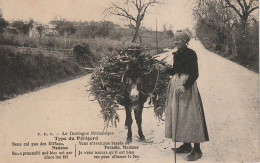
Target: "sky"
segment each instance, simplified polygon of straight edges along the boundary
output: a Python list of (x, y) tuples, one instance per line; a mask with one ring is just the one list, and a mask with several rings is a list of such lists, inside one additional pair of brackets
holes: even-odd
[[(36, 21), (42, 23), (47, 23), (52, 20), (56, 18), (61, 18), (73, 21), (100, 21), (107, 20), (112, 21), (117, 24), (123, 25), (129, 23), (124, 19), (117, 16), (104, 16), (104, 10), (109, 6), (110, 2), (115, 0), (0, 0), (0, 8), (2, 12), (4, 18), (9, 21), (18, 20), (28, 20), (31, 18)], [(143, 26), (149, 29), (155, 30), (156, 26), (156, 18), (157, 20), (157, 24), (158, 30), (162, 30), (165, 24), (167, 28), (172, 24), (174, 32), (179, 29), (190, 28), (191, 30), (194, 25), (194, 19), (192, 15), (192, 0), (165, 0), (165, 5), (156, 6), (151, 8), (146, 15), (143, 22)]]

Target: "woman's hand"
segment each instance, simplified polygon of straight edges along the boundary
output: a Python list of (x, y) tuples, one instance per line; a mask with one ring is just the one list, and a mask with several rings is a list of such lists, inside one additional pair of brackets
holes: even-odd
[(176, 88), (176, 92), (179, 93), (184, 93), (186, 90), (184, 86), (180, 86)]

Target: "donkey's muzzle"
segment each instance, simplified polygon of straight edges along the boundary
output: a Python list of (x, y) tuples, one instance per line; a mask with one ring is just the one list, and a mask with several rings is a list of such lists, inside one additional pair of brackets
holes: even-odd
[(130, 98), (133, 102), (138, 101), (139, 95), (137, 94), (133, 94), (135, 95), (131, 95)]

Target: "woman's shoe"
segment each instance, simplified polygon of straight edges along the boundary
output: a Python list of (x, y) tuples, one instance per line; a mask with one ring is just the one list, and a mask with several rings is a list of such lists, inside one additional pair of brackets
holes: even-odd
[(171, 148), (171, 150), (176, 152), (177, 153), (190, 153), (192, 150), (193, 149), (191, 145), (188, 145), (184, 144), (179, 147), (175, 149), (176, 148)]
[(200, 152), (193, 150), (186, 158), (187, 161), (195, 161), (201, 158), (202, 157), (202, 153), (200, 150)]

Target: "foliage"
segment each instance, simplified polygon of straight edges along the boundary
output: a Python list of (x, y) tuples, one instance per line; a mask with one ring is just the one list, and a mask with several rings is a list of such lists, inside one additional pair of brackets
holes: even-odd
[(99, 31), (99, 24), (93, 21), (91, 22), (90, 23), (86, 28), (87, 35), (94, 39), (95, 38)]
[(0, 77), (1, 75), (0, 82), (0, 100), (5, 100), (13, 97), (19, 94), (34, 90), (40, 87), (50, 85), (56, 82), (60, 82), (63, 80), (67, 80), (85, 74), (84, 68), (78, 64), (72, 61), (68, 60), (61, 60), (55, 57), (47, 56), (42, 55), (44, 54), (32, 54), (28, 51), (22, 53), (20, 52), (16, 52), (12, 49), (7, 47), (0, 47)]
[(228, 57), (237, 62), (248, 67), (251, 67), (253, 70), (258, 71), (258, 60), (259, 52), (258, 54), (259, 44), (258, 46), (259, 32), (258, 25), (259, 21), (255, 19), (252, 13), (254, 11), (259, 7), (255, 0), (246, 1), (238, 0), (197, 0), (197, 5), (194, 9), (194, 13), (196, 20), (197, 18), (196, 29), (195, 27), (197, 37), (201, 40), (205, 47), (213, 50), (219, 52), (223, 56)]
[(116, 27), (118, 26), (114, 24), (115, 23), (109, 21), (105, 21), (97, 22), (92, 21), (90, 22), (86, 22), (82, 23), (78, 29), (78, 35), (83, 36), (87, 38), (93, 38), (93, 39), (97, 37), (101, 37), (106, 38), (110, 36), (111, 34), (111, 33), (115, 32)]
[(172, 30), (167, 30), (166, 33), (169, 38), (173, 38), (174, 36), (174, 34)]
[(41, 37), (44, 30), (45, 30), (45, 26), (41, 24), (39, 24), (36, 28), (36, 29), (38, 32), (40, 37)]
[(75, 57), (79, 64), (81, 64), (83, 66), (89, 67), (93, 67), (95, 62), (97, 61), (97, 57), (96, 59), (93, 54), (90, 50), (89, 45), (84, 43), (80, 43), (80, 44), (75, 45), (73, 49), (73, 54), (74, 52)]
[(228, 7), (233, 10), (234, 14), (235, 12), (237, 16), (238, 16), (240, 20), (239, 25), (242, 30), (242, 34), (245, 35), (247, 23), (248, 23), (248, 19), (252, 13), (254, 11), (259, 8), (258, 0), (252, 0), (248, 1), (244, 0), (235, 0), (237, 1), (231, 0), (225, 0), (226, 4), (225, 8), (226, 7)]
[[(163, 73), (161, 73), (155, 68), (155, 64), (161, 64), (166, 65), (165, 61), (160, 61), (156, 60), (156, 56), (153, 56), (151, 52), (140, 48), (132, 47), (125, 49), (117, 50), (113, 52), (113, 56), (103, 58), (100, 62), (99, 67), (93, 72), (90, 84), (91, 86), (91, 92), (99, 103), (101, 107), (101, 112), (103, 116), (106, 128), (111, 122), (111, 125), (116, 125), (116, 122), (119, 118), (116, 112), (119, 104), (124, 105), (124, 93), (127, 86), (126, 72), (128, 71), (127, 65), (132, 64), (137, 64), (138, 60), (141, 61), (141, 78), (142, 86), (141, 91), (145, 94), (150, 97), (154, 105), (154, 111), (156, 117), (161, 118), (165, 107), (166, 93), (167, 85), (168, 87), (169, 76)], [(135, 72), (129, 72), (132, 73), (137, 73)]]
[(237, 32), (235, 36), (236, 36), (237, 43), (239, 46), (237, 47), (238, 53), (237, 59), (240, 60), (239, 62), (244, 65), (252, 67), (253, 66), (257, 66), (253, 69), (257, 70), (258, 69), (259, 53), (259, 21), (256, 21), (251, 24), (253, 25), (247, 26), (247, 34), (245, 34), (249, 37), (243, 37), (242, 34), (242, 29), (235, 31)]
[(197, 31), (199, 27), (202, 31), (205, 30), (208, 32), (203, 32), (201, 33), (197, 32), (198, 36), (199, 37), (206, 37), (209, 35), (208, 34), (212, 33), (211, 36), (215, 35), (211, 43), (215, 44), (216, 50), (225, 50), (225, 47), (221, 45), (229, 45), (225, 42), (227, 42), (228, 36), (230, 36), (231, 31), (235, 24), (236, 16), (235, 18), (231, 10), (223, 7), (225, 6), (224, 1), (214, 1), (212, 0), (205, 2), (205, 4), (198, 6), (197, 7), (194, 11), (197, 19)]
[(23, 35), (27, 35), (29, 32), (29, 30), (32, 26), (33, 22), (31, 19), (29, 22), (25, 22), (20, 20), (18, 20), (13, 22), (9, 25), (12, 27), (16, 29), (17, 33), (19, 33)]
[(1, 17), (0, 18), (0, 34), (2, 34), (3, 33), (5, 28), (8, 26), (8, 22), (6, 21)]
[(0, 34), (2, 34), (3, 33), (5, 28), (8, 26), (8, 22), (2, 18), (2, 13), (0, 8)]
[(12, 35), (5, 35), (3, 34), (0, 38), (0, 45), (8, 45), (19, 46), (20, 45), (19, 40), (16, 39), (18, 38)]
[[(28, 35), (18, 35), (19, 30), (15, 27), (11, 27), (7, 28), (7, 32), (3, 34), (5, 38), (0, 38), (0, 44), (9, 45), (27, 46), (34, 47), (40, 47), (58, 49), (70, 48), (71, 49), (76, 45), (80, 43), (86, 43), (90, 45), (90, 47), (95, 55), (100, 55), (94, 51), (100, 52), (99, 47), (103, 47), (103, 44), (108, 44), (109, 47), (105, 46), (101, 51), (102, 55), (104, 50), (108, 48), (113, 48), (115, 44), (117, 47), (120, 43), (123, 47), (127, 47), (126, 45), (134, 44), (137, 45), (137, 43), (131, 43), (133, 34), (136, 30), (129, 28), (121, 28), (117, 25), (112, 22), (108, 21), (94, 22), (72, 22), (68, 22), (73, 25), (76, 29), (75, 33), (68, 35), (65, 40), (63, 36), (57, 36), (43, 35), (40, 38), (36, 39), (32, 37), (28, 37)], [(142, 29), (139, 31), (143, 38), (143, 46), (151, 48), (155, 48), (155, 42), (156, 38), (155, 31), (144, 29)], [(158, 40), (159, 48), (167, 48), (172, 42), (171, 38), (168, 37), (166, 33), (161, 32), (157, 32), (158, 34)], [(97, 49), (93, 50), (92, 47), (92, 41), (95, 45), (96, 42), (100, 42)], [(36, 29), (41, 30), (45, 30), (40, 26), (36, 26)], [(53, 26), (54, 24), (60, 21), (52, 21)], [(25, 25), (29, 22), (24, 22)], [(90, 30), (92, 27), (93, 31)], [(101, 43), (102, 39), (103, 43)], [(93, 46), (97, 47), (96, 45)]]
[(54, 25), (55, 25), (56, 31), (57, 29), (60, 36), (64, 36), (65, 34), (65, 36), (70, 35), (75, 33), (77, 29), (76, 28), (74, 24), (73, 23), (73, 22), (68, 21), (64, 19), (60, 19), (60, 20), (57, 19), (50, 22), (50, 23)]
[(100, 21), (100, 26), (98, 31), (98, 35), (102, 37), (104, 37), (104, 38), (109, 36), (112, 30), (115, 30), (116, 26), (113, 22), (107, 21), (102, 21), (101, 23)]

